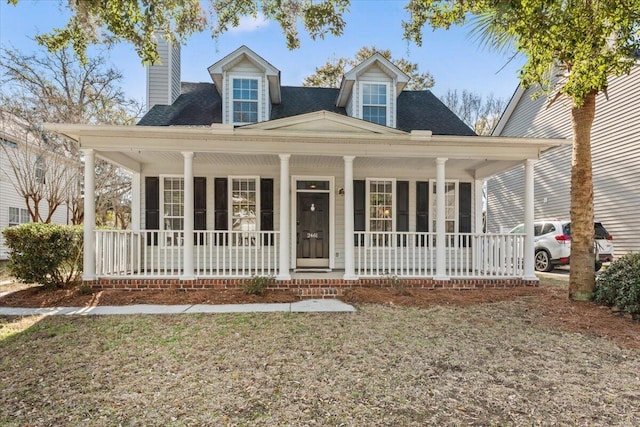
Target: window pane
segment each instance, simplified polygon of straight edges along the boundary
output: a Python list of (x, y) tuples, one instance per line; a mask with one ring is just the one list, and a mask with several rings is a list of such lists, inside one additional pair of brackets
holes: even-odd
[[(184, 179), (179, 177), (165, 177), (163, 183), (164, 187), (163, 194), (163, 226), (165, 230), (183, 230), (184, 226)], [(182, 245), (182, 240), (177, 234), (172, 236), (167, 236), (166, 245), (171, 246)]]
[(252, 123), (258, 121), (258, 102), (258, 83), (256, 79), (233, 79), (233, 119), (235, 123)]
[[(257, 214), (256, 203), (257, 197), (256, 186), (256, 179), (252, 178), (233, 178), (232, 183), (232, 231), (253, 231), (257, 230)], [(240, 244), (245, 244), (244, 239), (240, 239), (235, 243)]]
[(364, 120), (383, 125), (386, 125), (387, 101), (387, 86), (383, 84), (365, 84), (362, 86), (363, 92), (363, 107), (362, 116)]

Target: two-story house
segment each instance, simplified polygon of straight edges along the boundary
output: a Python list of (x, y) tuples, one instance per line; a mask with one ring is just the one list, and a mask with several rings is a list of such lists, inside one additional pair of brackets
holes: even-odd
[[(50, 124), (49, 128), (76, 140), (85, 154), (85, 189), (94, 187), (94, 163), (96, 155), (133, 172), (132, 229), (127, 231), (95, 230), (92, 200), (85, 200), (85, 280), (97, 288), (187, 288), (237, 286), (243, 277), (275, 275), (276, 287), (295, 288), (303, 295), (336, 294), (353, 285), (377, 283), (385, 276), (408, 278), (413, 286), (434, 287), (502, 286), (536, 282), (533, 268), (532, 221), (530, 235), (487, 235), (482, 232), (482, 185), (485, 178), (524, 162), (529, 170), (542, 152), (566, 142), (556, 139), (478, 137), (429, 91), (404, 91), (410, 77), (377, 53), (345, 74), (339, 89), (282, 86), (280, 70), (244, 45), (208, 67), (212, 83), (180, 83), (179, 49), (160, 44), (163, 65), (149, 67), (148, 97), (153, 106), (136, 126), (97, 126)], [(533, 190), (533, 181), (525, 180), (526, 188)]]

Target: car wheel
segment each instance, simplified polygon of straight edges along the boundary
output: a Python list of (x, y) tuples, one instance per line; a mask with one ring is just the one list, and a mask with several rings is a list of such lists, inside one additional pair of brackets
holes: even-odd
[(598, 261), (596, 261), (595, 264), (595, 272), (598, 272), (602, 267), (602, 262)]
[(553, 266), (549, 254), (545, 250), (541, 250), (535, 253), (535, 271), (549, 272), (553, 270)]

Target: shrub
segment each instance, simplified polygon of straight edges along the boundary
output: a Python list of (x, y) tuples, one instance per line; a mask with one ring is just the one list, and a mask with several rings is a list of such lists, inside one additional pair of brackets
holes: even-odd
[(243, 289), (246, 294), (252, 295), (256, 295), (263, 296), (268, 286), (274, 284), (275, 280), (274, 276), (254, 276), (249, 279), (246, 279), (243, 283)]
[(594, 293), (594, 301), (600, 304), (615, 307), (624, 312), (631, 314), (635, 319), (640, 318), (640, 253), (626, 255), (614, 262), (598, 276)]
[(397, 295), (404, 296), (412, 296), (406, 279), (400, 278), (398, 276), (391, 274), (383, 276), (383, 285), (391, 288)]
[(70, 226), (57, 224), (35, 223), (30, 223), (6, 228), (3, 232), (9, 252), (9, 260), (8, 267), (11, 274), (23, 282), (34, 283), (40, 283), (49, 287), (62, 287), (77, 280), (82, 269), (83, 235), (81, 226)]

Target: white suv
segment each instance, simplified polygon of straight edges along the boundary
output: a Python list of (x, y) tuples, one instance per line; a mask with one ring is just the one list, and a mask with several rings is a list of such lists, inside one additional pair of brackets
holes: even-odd
[[(534, 222), (535, 266), (535, 270), (540, 271), (549, 272), (557, 265), (568, 265), (570, 261), (571, 235), (571, 231), (570, 222), (565, 220), (542, 220)], [(595, 266), (596, 271), (599, 270), (603, 261), (612, 261), (613, 257), (613, 244), (611, 243), (612, 237), (600, 223), (596, 222), (594, 225), (596, 248), (598, 255), (598, 260)], [(524, 233), (524, 225), (520, 224), (510, 231), (510, 233)]]

